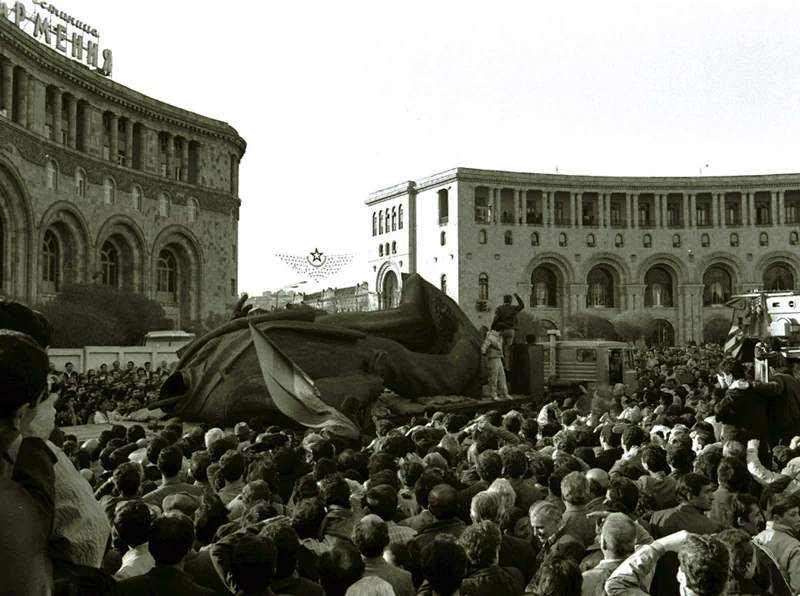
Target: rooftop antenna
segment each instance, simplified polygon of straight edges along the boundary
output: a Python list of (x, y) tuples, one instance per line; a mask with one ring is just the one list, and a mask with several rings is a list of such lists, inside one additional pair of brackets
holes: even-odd
[(707, 168), (710, 166), (707, 164), (704, 165), (706, 166), (700, 167), (700, 174), (702, 177), (703, 173), (703, 167)]
[(554, 173), (558, 174), (558, 170), (559, 170), (558, 166), (556, 166), (556, 172)]

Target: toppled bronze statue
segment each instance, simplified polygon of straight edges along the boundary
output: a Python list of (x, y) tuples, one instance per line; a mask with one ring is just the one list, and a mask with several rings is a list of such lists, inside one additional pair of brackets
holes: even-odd
[[(304, 307), (280, 310), (256, 316), (241, 316), (191, 343), (180, 352), (180, 360), (174, 372), (163, 385), (159, 401), (150, 405), (190, 421), (230, 424), (261, 415), (277, 424), (291, 424), (270, 399), (248, 325), (252, 322), (286, 355), (314, 381), (325, 403), (339, 409), (347, 396), (355, 396), (363, 409), (387, 388), (405, 398), (455, 394), (480, 398), (481, 362), (479, 333), (454, 301), (415, 273), (405, 279), (399, 308), (359, 313), (341, 313), (318, 316), (313, 309)], [(247, 315), (247, 308), (238, 313)]]

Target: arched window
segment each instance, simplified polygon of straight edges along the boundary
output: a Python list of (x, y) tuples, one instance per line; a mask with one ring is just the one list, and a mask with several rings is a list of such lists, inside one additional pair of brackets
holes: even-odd
[(442, 293), (447, 294), (447, 278), (445, 274), (442, 274), (440, 278), (440, 288)]
[(396, 209), (394, 206), (392, 209), (391, 221), (392, 225), (392, 231), (396, 231), (397, 227), (397, 216)]
[(615, 246), (616, 248), (620, 248), (624, 247), (624, 239), (622, 234), (617, 234), (615, 237)]
[(198, 206), (197, 201), (193, 198), (189, 198), (187, 202), (187, 208), (188, 220), (192, 223), (196, 222), (197, 218), (198, 210)]
[(559, 236), (559, 246), (562, 247), (567, 247), (567, 235), (564, 233), (560, 233)]
[(587, 247), (595, 247), (595, 238), (594, 234), (591, 234), (591, 233), (587, 235)]
[(766, 232), (762, 232), (759, 237), (759, 242), (760, 246), (768, 246), (769, 242), (768, 235)]
[(398, 229), (401, 230), (403, 229), (403, 206), (399, 204), (398, 209)]
[(396, 241), (393, 241), (391, 245), (391, 248), (392, 254), (396, 254)]
[(704, 291), (703, 298), (703, 306), (722, 306), (730, 299), (732, 291), (732, 278), (729, 272), (721, 266), (711, 266), (705, 272), (703, 276)]
[(652, 245), (652, 239), (650, 234), (645, 234), (643, 237), (643, 247), (646, 248), (650, 248)]
[(504, 241), (506, 245), (512, 245), (513, 243), (513, 239), (512, 232), (507, 230), (504, 234)]
[(47, 188), (57, 190), (57, 166), (53, 160), (48, 160), (46, 167), (46, 180)]
[(142, 190), (138, 186), (134, 186), (132, 190), (132, 201), (134, 210), (138, 211), (142, 211), (143, 205), (143, 199)]
[(377, 214), (373, 211), (372, 218), (372, 235), (375, 236), (377, 235)]
[(680, 235), (676, 234), (675, 233), (672, 237), (672, 244), (674, 248), (679, 248), (681, 245), (681, 239)]
[(162, 192), (159, 196), (159, 215), (164, 218), (169, 217), (170, 213), (170, 202), (168, 197)]
[(767, 291), (772, 291), (793, 290), (795, 283), (794, 276), (791, 270), (785, 265), (780, 263), (776, 263), (769, 266), (764, 272), (763, 277), (764, 289)]
[(530, 303), (532, 307), (536, 307), (553, 308), (557, 307), (557, 280), (555, 274), (549, 267), (540, 265), (533, 270), (531, 277), (531, 290)]
[(385, 211), (385, 222), (384, 227), (386, 232), (389, 233), (390, 231), (390, 212), (388, 208)]
[(107, 240), (103, 245), (101, 250), (102, 284), (117, 287), (118, 285), (118, 273), (119, 267), (118, 254), (115, 246)]
[(45, 234), (43, 242), (42, 255), (42, 271), (43, 291), (51, 293), (58, 291), (59, 273), (59, 248), (58, 241), (54, 233), (49, 229)]
[(383, 257), (383, 244), (379, 244), (379, 248), (378, 253), (379, 253), (379, 257)]
[(389, 256), (390, 252), (390, 246), (388, 242), (384, 244), (384, 254), (387, 256)]
[(446, 244), (446, 233), (445, 231), (441, 231), (440, 234), (440, 244), (441, 246), (445, 246)]
[(612, 275), (608, 270), (600, 266), (596, 266), (590, 271), (587, 277), (588, 288), (587, 299), (587, 307), (614, 307), (614, 287)]
[(798, 245), (800, 238), (797, 232), (791, 232), (789, 237), (790, 245)]
[(174, 294), (176, 290), (176, 262), (173, 253), (167, 250), (162, 250), (159, 255), (157, 263), (157, 292)]
[(710, 245), (710, 239), (709, 235), (704, 233), (701, 237), (701, 246), (704, 247), (709, 247)]
[(86, 177), (83, 171), (79, 169), (76, 171), (75, 178), (75, 186), (76, 196), (81, 197), (86, 197)]
[(488, 300), (489, 296), (489, 279), (487, 273), (480, 273), (478, 282), (479, 286), (479, 300)]
[(113, 180), (110, 178), (106, 178), (104, 181), (104, 203), (107, 205), (113, 205), (115, 201), (115, 186)]
[(645, 296), (645, 307), (673, 307), (673, 288), (672, 277), (669, 272), (664, 267), (658, 266), (654, 266), (647, 271), (645, 275), (645, 283), (646, 287)]
[(487, 234), (486, 230), (482, 229), (479, 232), (478, 240), (479, 244), (486, 244), (487, 242)]
[(734, 233), (733, 232), (730, 236), (730, 246), (733, 247), (738, 247), (739, 245), (739, 239), (738, 234)]
[(531, 234), (531, 245), (534, 246), (539, 246), (539, 235), (536, 231)]
[(378, 213), (377, 216), (379, 227), (379, 234), (384, 234), (383, 218), (381, 213)]

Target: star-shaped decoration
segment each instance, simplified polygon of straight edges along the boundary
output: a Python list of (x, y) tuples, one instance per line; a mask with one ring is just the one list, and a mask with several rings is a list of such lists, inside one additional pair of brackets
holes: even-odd
[(322, 262), (322, 257), (324, 253), (320, 252), (316, 247), (314, 251), (310, 253), (313, 262)]

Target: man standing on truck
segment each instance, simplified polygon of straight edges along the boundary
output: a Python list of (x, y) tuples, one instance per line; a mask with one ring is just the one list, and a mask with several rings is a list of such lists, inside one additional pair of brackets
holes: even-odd
[[(482, 354), (486, 355), (488, 363), (488, 379), (490, 395), (491, 399), (497, 401), (511, 399), (507, 389), (506, 381), (506, 377), (503, 364), (503, 354), (504, 342), (500, 331), (494, 323), (491, 330), (487, 334), (481, 349)], [(498, 387), (501, 395), (498, 398)]]
[(517, 305), (512, 305), (512, 295), (508, 294), (504, 295), (503, 304), (496, 308), (494, 317), (491, 328), (499, 331), (503, 341), (503, 351), (505, 370), (509, 371), (511, 367), (510, 348), (513, 342), (515, 329), (519, 326), (517, 318), (519, 312), (524, 309), (524, 303), (519, 295), (515, 293), (514, 296), (517, 301)]

